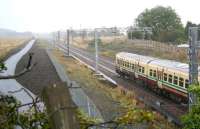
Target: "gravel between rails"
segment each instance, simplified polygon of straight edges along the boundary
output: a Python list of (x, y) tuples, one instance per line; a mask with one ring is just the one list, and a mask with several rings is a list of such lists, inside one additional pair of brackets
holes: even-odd
[[(16, 80), (25, 87), (27, 88), (36, 95), (40, 95), (42, 91), (42, 89), (46, 86), (52, 85), (56, 83), (60, 83), (61, 81), (56, 71), (47, 54), (45, 49), (44, 44), (45, 41), (39, 41), (38, 39), (29, 52), (35, 53), (34, 54), (33, 59), (33, 63), (37, 63), (37, 64), (31, 71), (27, 73), (22, 76), (18, 77)], [(22, 57), (22, 58), (17, 65), (16, 71), (15, 72), (17, 73), (24, 69), (28, 61), (28, 52), (26, 55)]]

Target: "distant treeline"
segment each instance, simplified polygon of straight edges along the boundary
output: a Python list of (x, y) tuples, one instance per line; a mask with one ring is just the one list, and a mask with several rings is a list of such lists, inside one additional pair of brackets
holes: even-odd
[(200, 26), (200, 24), (198, 25), (188, 21), (185, 27), (183, 25), (181, 21), (181, 19), (175, 11), (170, 7), (166, 7), (158, 6), (156, 7), (151, 9), (147, 9), (145, 10), (135, 19), (136, 27), (141, 28), (145, 27), (149, 27), (152, 29), (152, 33), (148, 33), (143, 31), (128, 31), (128, 38), (131, 39), (135, 38), (138, 39), (151, 39), (157, 41), (163, 42), (182, 43), (186, 42), (188, 38), (188, 29), (189, 27)]
[(12, 30), (6, 29), (4, 29), (0, 28), (0, 37), (9, 37), (22, 36), (28, 36), (29, 37), (34, 35), (30, 32), (17, 32)]

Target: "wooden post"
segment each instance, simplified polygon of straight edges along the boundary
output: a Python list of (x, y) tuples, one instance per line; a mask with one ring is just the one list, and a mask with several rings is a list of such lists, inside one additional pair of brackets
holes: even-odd
[(73, 104), (68, 88), (66, 83), (58, 83), (60, 84), (55, 84), (51, 86), (45, 87), (42, 93), (42, 97), (47, 108), (47, 110), (51, 126), (54, 129), (79, 129), (78, 123), (76, 120), (75, 112), (76, 108), (75, 104)]

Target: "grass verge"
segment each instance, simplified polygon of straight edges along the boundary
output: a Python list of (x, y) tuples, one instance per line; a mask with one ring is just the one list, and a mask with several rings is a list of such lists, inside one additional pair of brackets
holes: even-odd
[(4, 58), (10, 51), (18, 47), (24, 43), (24, 42), (28, 40), (28, 38), (0, 38), (0, 59)]
[(108, 83), (97, 79), (93, 72), (84, 65), (74, 59), (70, 57), (64, 57), (62, 52), (55, 50), (54, 50), (53, 54), (64, 67), (66, 72), (70, 78), (72, 80), (76, 81), (83, 89), (94, 102), (95, 104), (102, 114), (103, 118), (110, 116), (110, 117), (106, 119), (109, 120), (114, 117), (122, 115), (123, 113), (127, 111), (127, 108), (131, 107), (133, 108), (151, 111), (154, 115), (155, 116), (154, 123), (154, 127), (161, 129), (173, 129), (177, 128), (172, 124), (168, 122), (165, 118), (158, 113), (152, 111), (144, 106), (139, 102), (134, 99), (134, 92), (126, 91), (121, 87), (114, 88)]

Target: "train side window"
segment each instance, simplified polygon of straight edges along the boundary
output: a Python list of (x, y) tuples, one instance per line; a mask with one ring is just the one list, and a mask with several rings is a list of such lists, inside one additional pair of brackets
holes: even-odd
[(178, 85), (178, 77), (176, 76), (174, 76), (174, 81), (172, 82), (176, 85)]
[(139, 72), (143, 71), (142, 70), (141, 66), (139, 66)]
[(144, 67), (142, 67), (142, 73), (144, 73)]
[(172, 75), (168, 75), (168, 82), (171, 83), (172, 83)]
[(164, 81), (167, 81), (167, 73), (164, 73)]
[(132, 64), (132, 71), (134, 68), (134, 64)]
[(153, 70), (151, 68), (149, 74), (151, 76), (153, 76)]
[(155, 69), (153, 72), (153, 77), (156, 77), (157, 76), (156, 71)]
[(179, 86), (182, 87), (183, 87), (184, 83), (184, 79), (181, 77), (179, 77)]
[(185, 81), (185, 88), (188, 88), (189, 86), (189, 80), (187, 78)]

